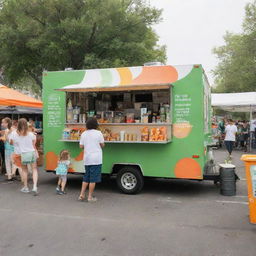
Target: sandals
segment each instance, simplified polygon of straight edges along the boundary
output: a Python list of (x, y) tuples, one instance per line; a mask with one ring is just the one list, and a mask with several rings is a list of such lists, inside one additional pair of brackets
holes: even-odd
[(81, 202), (85, 200), (85, 196), (80, 195), (78, 198), (78, 201), (82, 201)]
[(96, 202), (97, 200), (97, 198), (95, 197), (90, 198), (92, 199), (87, 199), (88, 202)]
[[(85, 199), (85, 196), (80, 195), (78, 198), (78, 201), (82, 202), (86, 200)], [(92, 199), (87, 199), (86, 201), (89, 202), (96, 202), (97, 200), (97, 198), (95, 197), (90, 198)]]

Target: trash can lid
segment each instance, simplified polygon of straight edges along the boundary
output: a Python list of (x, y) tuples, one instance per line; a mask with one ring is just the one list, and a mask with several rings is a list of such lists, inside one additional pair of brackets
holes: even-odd
[(219, 164), (220, 167), (225, 168), (235, 168), (236, 166), (232, 164)]
[(254, 155), (244, 154), (243, 156), (242, 154), (241, 160), (244, 161), (256, 161), (256, 155)]

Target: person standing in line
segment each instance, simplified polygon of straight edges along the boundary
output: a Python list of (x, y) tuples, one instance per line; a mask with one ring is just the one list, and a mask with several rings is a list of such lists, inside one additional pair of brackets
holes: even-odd
[(251, 147), (253, 148), (255, 147), (256, 135), (256, 120), (254, 115), (254, 119), (250, 120), (250, 139)]
[(247, 146), (249, 134), (249, 129), (248, 125), (246, 121), (243, 121), (242, 126), (241, 133), (242, 131), (241, 138), (242, 136), (241, 143), (241, 147), (246, 153), (247, 149)]
[(13, 145), (10, 144), (10, 136), (12, 132), (12, 122), (10, 118), (7, 117), (2, 120), (2, 126), (5, 130), (4, 129), (4, 134), (3, 141), (5, 142), (4, 147), (5, 145), (5, 163), (7, 178), (8, 181), (12, 181), (15, 179), (13, 179), (15, 175), (16, 169), (15, 171), (15, 166), (13, 165), (12, 156), (14, 152), (14, 148)]
[[(20, 151), (17, 143), (13, 143), (14, 149), (14, 151), (12, 155), (12, 160), (14, 168), (15, 173), (16, 175), (16, 171), (18, 168), (19, 175), (22, 183), (23, 181), (23, 176), (21, 166), (21, 162), (20, 157), (21, 159), (21, 153)], [(12, 125), (12, 134), (11, 132), (9, 139), (10, 137), (10, 143), (13, 139), (13, 137), (17, 136), (17, 128), (18, 122), (17, 120), (13, 120)]]
[(223, 134), (225, 133), (225, 118), (222, 118), (220, 122), (218, 124), (218, 129), (222, 135)]
[(32, 191), (36, 196), (38, 192), (37, 186), (38, 180), (38, 174), (36, 162), (37, 155), (36, 146), (35, 147), (36, 141), (36, 137), (33, 133), (28, 130), (29, 129), (27, 120), (23, 118), (21, 118), (18, 122), (17, 133), (12, 138), (11, 143), (17, 145), (20, 151), (21, 155), (21, 162), (23, 177), (23, 182), (24, 186), (21, 190), (21, 192), (25, 193), (29, 193), (30, 192), (28, 186), (28, 167), (31, 167), (32, 171), (33, 183), (33, 187)]
[(223, 118), (219, 121), (218, 125), (219, 137), (219, 143), (220, 149), (223, 145), (223, 143), (225, 131), (225, 120), (226, 122), (225, 118)]
[(4, 141), (4, 128), (0, 125), (1, 130), (0, 131), (0, 159), (1, 157), (0, 162), (1, 160), (0, 165), (0, 173), (3, 174), (6, 172), (5, 167), (5, 163), (4, 165), (5, 160), (5, 156)]
[(97, 197), (93, 197), (93, 191), (94, 193), (96, 183), (102, 182), (101, 181), (102, 155), (102, 149), (104, 146), (104, 139), (103, 134), (98, 130), (98, 121), (94, 118), (89, 118), (86, 123), (87, 130), (82, 133), (80, 141), (80, 148), (84, 149), (84, 157), (85, 173), (83, 179), (80, 195), (78, 199), (82, 202), (85, 198), (85, 193), (88, 186), (89, 186), (89, 191), (87, 200), (89, 202), (93, 202), (97, 201)]
[(237, 128), (232, 119), (228, 119), (228, 124), (225, 129), (225, 145), (228, 152), (228, 160), (230, 161), (232, 158), (232, 154), (234, 143), (236, 140), (236, 138)]
[[(34, 121), (33, 123), (32, 119), (29, 119), (28, 126), (28, 132), (30, 132), (34, 134), (36, 137), (37, 135), (34, 125)], [(29, 178), (30, 174), (33, 174), (33, 172), (30, 164), (28, 167), (28, 176)], [(36, 150), (37, 159), (39, 156), (37, 154), (38, 154), (37, 147)]]
[(242, 129), (243, 125), (242, 125), (241, 121), (237, 121), (239, 122), (235, 124), (237, 128), (236, 140), (235, 145), (235, 146), (237, 149), (241, 149), (242, 147), (243, 142)]

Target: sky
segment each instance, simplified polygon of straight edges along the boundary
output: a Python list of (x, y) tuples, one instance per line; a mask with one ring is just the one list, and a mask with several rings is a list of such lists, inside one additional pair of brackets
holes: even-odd
[(218, 63), (216, 56), (212, 52), (213, 48), (223, 45), (224, 43), (223, 37), (227, 31), (235, 33), (238, 33), (242, 31), (242, 24), (245, 12), (244, 10), (245, 4), (253, 1), (251, 0), (150, 0), (151, 5), (164, 10), (162, 14), (163, 21), (153, 27), (160, 38), (159, 43), (167, 46), (167, 64), (173, 65), (184, 64), (202, 64), (207, 74), (211, 85), (214, 83), (214, 78), (212, 72), (211, 72)]

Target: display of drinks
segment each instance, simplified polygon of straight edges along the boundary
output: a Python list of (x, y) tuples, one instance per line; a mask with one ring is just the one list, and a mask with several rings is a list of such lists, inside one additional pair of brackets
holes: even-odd
[(78, 123), (79, 119), (80, 111), (80, 107), (79, 106), (75, 106), (73, 109), (73, 121), (74, 123)]
[(170, 121), (170, 105), (168, 104), (164, 104), (165, 112), (165, 120), (168, 124)]
[(95, 111), (93, 110), (94, 111), (89, 111), (87, 112), (87, 116), (88, 118), (96, 116), (95, 115)]
[(73, 111), (72, 102), (70, 99), (67, 106), (67, 123), (72, 123), (73, 121)]
[(69, 140), (70, 138), (70, 129), (66, 128), (63, 130), (63, 135), (62, 136), (63, 140)]

